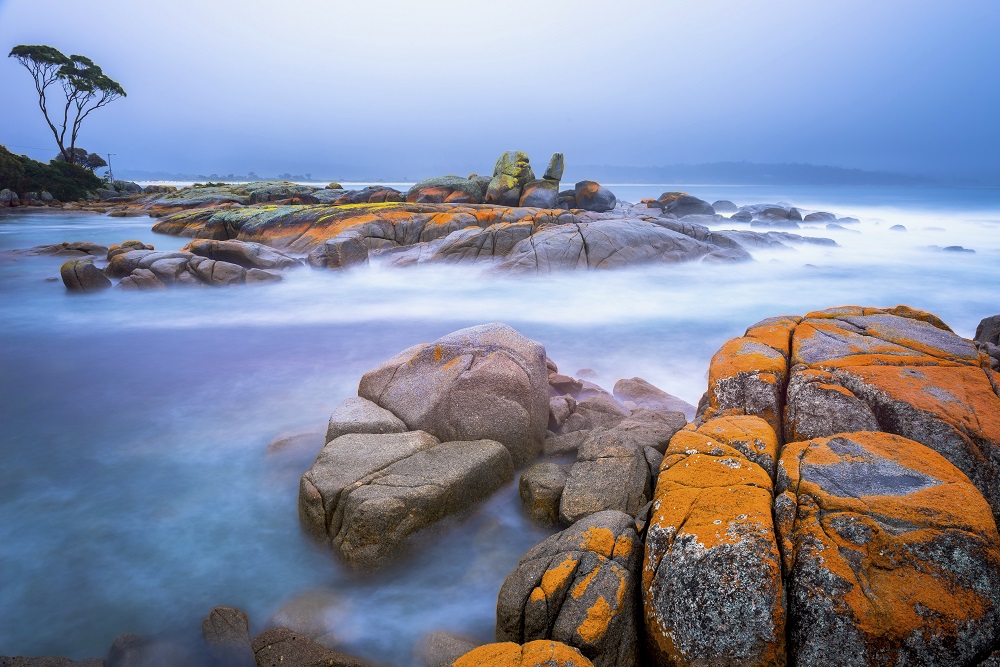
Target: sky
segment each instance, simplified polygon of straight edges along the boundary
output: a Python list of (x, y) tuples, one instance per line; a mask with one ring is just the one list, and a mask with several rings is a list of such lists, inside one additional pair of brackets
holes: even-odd
[[(950, 3), (909, 0), (640, 1), (478, 0), (240, 1), (0, 0), (0, 49), (20, 44), (49, 44), (68, 54), (88, 55), (129, 94), (86, 119), (78, 143), (89, 150), (115, 154), (113, 165), (122, 169), (210, 173), (295, 173), (344, 178), (359, 176), (411, 180), (441, 173), (490, 172), (498, 154), (507, 149), (527, 150), (540, 173), (552, 151), (565, 152), (568, 172), (575, 165), (661, 165), (735, 161), (817, 164), (942, 177), (1000, 179), (1000, 86), (995, 71), (1000, 58), (1000, 1), (972, 0)], [(0, 143), (39, 160), (57, 151), (39, 111), (30, 75), (13, 58), (0, 59)]]

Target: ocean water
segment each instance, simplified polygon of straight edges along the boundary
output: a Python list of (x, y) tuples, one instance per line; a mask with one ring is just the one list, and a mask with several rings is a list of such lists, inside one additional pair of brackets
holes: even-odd
[[(318, 450), (329, 412), (356, 389), (361, 374), (405, 347), (475, 324), (502, 320), (538, 341), (565, 373), (591, 367), (608, 389), (618, 378), (640, 376), (694, 404), (704, 390), (709, 359), (722, 343), (763, 317), (848, 304), (892, 306), (901, 303), (934, 312), (967, 338), (982, 318), (1000, 312), (995, 280), (1000, 263), (1000, 191), (987, 189), (792, 188), (616, 185), (615, 194), (628, 202), (679, 188), (711, 201), (725, 197), (739, 204), (781, 201), (861, 219), (849, 232), (815, 227), (799, 233), (834, 238), (840, 245), (755, 253), (754, 263), (735, 265), (694, 264), (504, 279), (471, 266), (389, 269), (375, 265), (343, 273), (295, 269), (279, 285), (70, 295), (57, 279), (62, 258), (15, 256), (2, 251), (64, 241), (118, 242), (136, 237), (161, 249), (179, 248), (186, 240), (151, 233), (151, 219), (17, 211), (0, 214), (0, 485), (0, 655), (104, 656), (114, 637), (125, 631), (158, 637), (198, 652), (201, 618), (216, 604), (243, 607), (257, 632), (288, 608), (317, 608), (325, 630), (343, 650), (394, 665), (412, 664), (412, 647), (426, 631), (451, 630), (489, 641), (492, 635), (497, 590), (523, 552), (548, 534), (524, 519), (514, 486), (434, 532), (396, 565), (368, 576), (353, 575), (303, 537), (296, 519), (297, 481)], [(300, 444), (268, 448), (278, 438), (303, 434)], [(946, 252), (939, 248), (958, 245), (976, 252)], [(750, 228), (726, 222), (716, 228)]]

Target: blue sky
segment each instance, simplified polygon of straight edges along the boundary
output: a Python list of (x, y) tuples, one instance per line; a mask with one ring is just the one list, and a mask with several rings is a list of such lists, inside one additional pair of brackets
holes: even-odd
[[(723, 161), (800, 162), (943, 176), (985, 176), (1000, 179), (1000, 132), (997, 128), (1000, 3), (990, 0), (951, 3), (887, 0), (736, 2), (445, 1), (297, 2), (103, 2), (52, 0), (0, 0), (0, 48), (37, 42), (91, 57), (126, 88), (129, 97), (95, 113), (83, 128), (79, 143), (90, 150), (115, 153), (122, 168), (210, 172), (305, 173), (343, 175), (362, 172), (394, 177), (488, 170), (501, 150), (521, 147), (543, 164), (551, 151), (564, 150), (569, 164), (653, 165)], [(38, 112), (29, 75), (11, 58), (0, 61), (0, 141), (34, 157), (47, 157), (52, 140)]]

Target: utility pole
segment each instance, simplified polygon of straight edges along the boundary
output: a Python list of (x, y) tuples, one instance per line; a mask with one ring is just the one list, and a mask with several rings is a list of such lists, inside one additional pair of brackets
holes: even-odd
[(109, 184), (113, 187), (114, 182), (112, 169), (111, 166), (111, 157), (118, 154), (107, 153), (108, 161), (108, 166)]

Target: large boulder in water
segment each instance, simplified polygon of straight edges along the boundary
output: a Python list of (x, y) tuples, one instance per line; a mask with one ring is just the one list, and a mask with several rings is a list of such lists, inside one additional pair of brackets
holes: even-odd
[(517, 643), (549, 639), (576, 647), (598, 667), (623, 667), (637, 664), (639, 654), (636, 585), (641, 556), (640, 542), (632, 517), (613, 510), (592, 515), (561, 532), (551, 536), (527, 552), (503, 584), (498, 595), (496, 640)]
[(790, 614), (789, 650), (792, 664), (832, 664), (861, 667), (874, 664), (971, 665), (995, 648), (1000, 617), (1000, 541), (990, 508), (967, 477), (937, 453), (913, 441), (886, 433), (860, 432), (787, 444), (782, 452), (775, 512), (782, 548)]
[(664, 213), (672, 214), (679, 218), (690, 215), (714, 215), (715, 211), (712, 205), (705, 201), (693, 196), (684, 194), (665, 205)]
[(529, 163), (528, 155), (521, 151), (507, 151), (498, 159), (485, 196), (485, 203), (509, 206), (517, 206), (520, 200), (523, 186), (536, 179), (534, 173)]
[(111, 281), (94, 264), (92, 259), (70, 259), (61, 265), (60, 270), (61, 279), (68, 290), (84, 292), (97, 291), (111, 287)]
[(443, 440), (496, 440), (509, 449), (516, 465), (520, 466), (537, 456), (545, 437), (548, 418), (548, 390), (544, 348), (504, 324), (489, 324), (459, 330), (433, 342), (421, 344), (407, 349), (363, 376), (358, 389), (359, 395), (392, 412), (412, 430), (423, 430)]
[(513, 479), (513, 464), (509, 452), (499, 443), (489, 440), (442, 442), (421, 430), (403, 433), (343, 435), (328, 443), (301, 479), (299, 491), (299, 515), (305, 529), (317, 539), (328, 542), (347, 564), (358, 570), (372, 570), (382, 566), (399, 553), (417, 532), (486, 498)]

